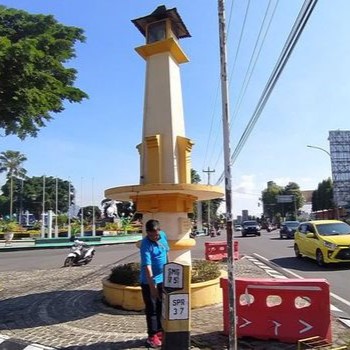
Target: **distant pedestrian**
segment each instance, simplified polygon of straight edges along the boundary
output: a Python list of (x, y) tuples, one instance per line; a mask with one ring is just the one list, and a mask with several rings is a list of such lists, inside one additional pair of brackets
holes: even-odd
[(161, 231), (159, 221), (153, 219), (146, 222), (146, 236), (142, 239), (140, 248), (141, 266), (141, 286), (143, 298), (145, 305), (145, 310), (148, 336), (147, 343), (150, 347), (155, 348), (160, 347), (162, 344), (163, 330), (161, 322), (162, 306), (162, 302), (161, 298), (163, 285), (163, 269), (168, 259), (168, 254), (169, 248), (165, 232)]

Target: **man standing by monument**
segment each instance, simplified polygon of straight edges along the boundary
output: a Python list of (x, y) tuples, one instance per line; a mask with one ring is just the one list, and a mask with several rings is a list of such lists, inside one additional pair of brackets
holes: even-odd
[(160, 226), (158, 220), (150, 219), (146, 224), (146, 236), (142, 239), (140, 248), (141, 266), (141, 285), (143, 298), (145, 305), (148, 338), (146, 343), (151, 347), (155, 348), (162, 346), (162, 340), (163, 330), (161, 322), (162, 306), (163, 270), (164, 264), (167, 264), (167, 257), (169, 249), (166, 234), (160, 230)]

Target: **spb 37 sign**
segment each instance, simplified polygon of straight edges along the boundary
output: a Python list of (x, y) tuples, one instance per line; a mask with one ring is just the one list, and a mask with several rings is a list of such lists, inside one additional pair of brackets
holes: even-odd
[(168, 316), (169, 320), (187, 320), (189, 317), (189, 294), (184, 294), (176, 293), (178, 294), (173, 294), (169, 295), (169, 309)]

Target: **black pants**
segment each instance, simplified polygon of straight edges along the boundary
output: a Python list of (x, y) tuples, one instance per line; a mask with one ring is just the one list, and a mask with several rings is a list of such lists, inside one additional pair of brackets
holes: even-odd
[[(149, 336), (151, 336), (162, 330), (161, 320), (162, 308), (162, 302), (160, 298), (156, 300), (151, 297), (150, 288), (148, 284), (141, 284), (143, 298), (145, 305), (145, 310), (147, 326), (147, 332)], [(157, 285), (158, 292), (161, 299), (162, 293), (162, 283)]]

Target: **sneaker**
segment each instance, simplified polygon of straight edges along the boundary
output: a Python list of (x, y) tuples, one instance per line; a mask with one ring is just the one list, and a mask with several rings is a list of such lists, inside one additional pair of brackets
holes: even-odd
[(158, 338), (162, 343), (163, 340), (163, 331), (158, 331), (156, 334)]
[(161, 346), (162, 344), (162, 343), (158, 336), (156, 334), (152, 336), (149, 336), (146, 342), (151, 348), (157, 348)]

